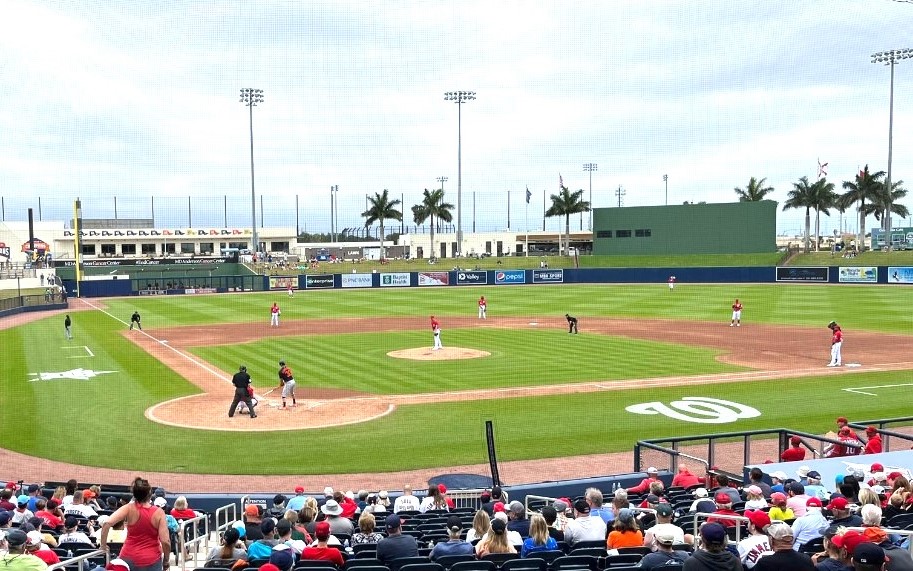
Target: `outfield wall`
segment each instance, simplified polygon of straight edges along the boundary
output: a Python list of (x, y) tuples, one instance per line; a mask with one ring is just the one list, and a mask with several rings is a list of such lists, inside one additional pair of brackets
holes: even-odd
[[(475, 286), (483, 285), (598, 284), (666, 284), (671, 276), (675, 276), (677, 284), (758, 283), (881, 284), (913, 284), (913, 267), (871, 266), (791, 267), (698, 267), (676, 268), (616, 268), (485, 270), (359, 273), (345, 274), (320, 273), (282, 276), (217, 276), (195, 278), (195, 283), (186, 287), (167, 288), (164, 284), (149, 290), (146, 280), (120, 279), (82, 281), (79, 295), (86, 297), (140, 295), (169, 295), (271, 290), (275, 291), (321, 289), (366, 289), (370, 288)], [(76, 295), (76, 282), (64, 279), (64, 286), (72, 297)]]

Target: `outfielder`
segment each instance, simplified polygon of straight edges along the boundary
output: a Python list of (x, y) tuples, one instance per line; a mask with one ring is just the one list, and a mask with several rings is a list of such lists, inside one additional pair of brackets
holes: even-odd
[(278, 375), (282, 389), (282, 408), (286, 410), (286, 399), (290, 397), (292, 401), (291, 407), (296, 407), (296, 400), (294, 391), (296, 384), (291, 370), (284, 361), (279, 361), (280, 368), (278, 372)]
[(740, 319), (741, 317), (742, 305), (737, 297), (732, 306), (732, 316), (731, 320), (730, 327), (735, 326), (740, 326)]
[(430, 318), (431, 322), (431, 326), (433, 333), (434, 345), (432, 350), (438, 350), (443, 349), (440, 332), (441, 334), (440, 322), (432, 315)]
[(676, 276), (672, 275), (668, 278), (668, 286), (670, 290), (674, 290), (675, 284), (677, 280)]
[(842, 356), (841, 352), (843, 339), (842, 329), (835, 321), (831, 321), (828, 325), (828, 327), (832, 332), (831, 359), (827, 367), (838, 367), (842, 365)]
[(271, 319), (270, 326), (279, 327), (279, 316), (281, 315), (281, 311), (277, 303), (275, 301), (270, 309), (271, 315)]
[(478, 319), (487, 319), (487, 302), (484, 296), (481, 296), (478, 302)]
[(289, 285), (288, 288), (288, 296), (289, 298), (293, 297), (294, 293), (294, 290), (292, 285)]

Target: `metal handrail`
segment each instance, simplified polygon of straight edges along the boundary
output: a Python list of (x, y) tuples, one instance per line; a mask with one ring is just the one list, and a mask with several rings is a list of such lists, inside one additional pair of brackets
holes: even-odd
[[(191, 519), (181, 520), (177, 534), (178, 552), (176, 556), (183, 571), (187, 569), (188, 548), (193, 547), (195, 554), (199, 552), (199, 546), (202, 542), (204, 549), (204, 553), (208, 553), (209, 547), (209, 518), (205, 513)], [(190, 540), (186, 538), (188, 526), (192, 531)], [(202, 521), (204, 531), (201, 535), (199, 525)]]
[(58, 569), (62, 569), (75, 563), (79, 563), (80, 567), (84, 567), (82, 562), (100, 555), (104, 555), (106, 563), (110, 562), (110, 552), (99, 549), (93, 551), (69, 558), (66, 559), (47, 567), (47, 571), (55, 571)]
[[(234, 503), (231, 503), (216, 509), (213, 514), (214, 520), (215, 531), (221, 533), (228, 529), (234, 522), (238, 520), (238, 504)], [(223, 522), (223, 517), (225, 518)]]

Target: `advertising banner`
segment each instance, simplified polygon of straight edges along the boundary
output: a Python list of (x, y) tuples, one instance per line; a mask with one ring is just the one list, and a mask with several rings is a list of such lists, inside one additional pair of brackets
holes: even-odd
[(908, 284), (913, 283), (913, 267), (888, 267), (888, 282), (893, 283)]
[(526, 281), (526, 275), (525, 270), (504, 270), (495, 272), (495, 284), (524, 284)]
[(877, 283), (877, 267), (849, 267), (841, 266), (838, 271), (838, 280), (842, 283)]
[(321, 275), (305, 275), (305, 287), (308, 289), (325, 289), (334, 287), (333, 274), (323, 274)]
[(532, 283), (563, 283), (563, 269), (557, 269), (555, 270), (532, 270)]
[(418, 275), (418, 286), (444, 286), (449, 285), (449, 272), (420, 272)]
[(775, 267), (776, 275), (776, 281), (781, 282), (827, 282), (829, 275), (829, 267)]
[(381, 273), (380, 283), (381, 287), (408, 287), (410, 284), (410, 273)]
[(297, 276), (269, 276), (269, 288), (272, 290), (287, 290), (290, 286), (294, 289), (297, 289), (298, 284), (298, 280)]
[(487, 271), (461, 271), (456, 273), (456, 285), (483, 285), (487, 284)]
[(368, 288), (372, 287), (372, 274), (341, 274), (341, 288)]

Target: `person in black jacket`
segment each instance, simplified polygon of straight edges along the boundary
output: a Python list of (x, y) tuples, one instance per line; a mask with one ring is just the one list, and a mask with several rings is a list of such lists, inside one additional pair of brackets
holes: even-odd
[(141, 321), (141, 317), (137, 310), (131, 316), (129, 329), (132, 331), (135, 325), (139, 330), (142, 330)]
[(565, 315), (568, 325), (569, 329), (568, 334), (572, 333), (577, 334), (578, 332), (578, 319), (568, 314)]
[(247, 371), (247, 367), (242, 365), (237, 373), (235, 373), (232, 379), (232, 383), (235, 388), (235, 394), (228, 413), (229, 418), (233, 417), (239, 403), (244, 402), (250, 412), (250, 418), (257, 418), (248, 388), (251, 384), (251, 378)]

